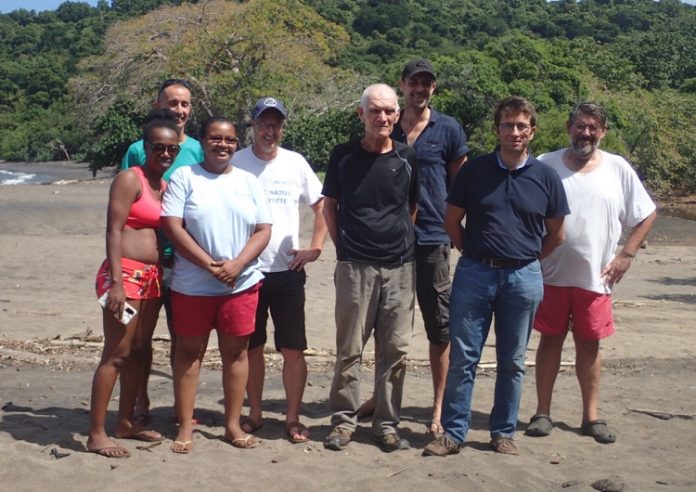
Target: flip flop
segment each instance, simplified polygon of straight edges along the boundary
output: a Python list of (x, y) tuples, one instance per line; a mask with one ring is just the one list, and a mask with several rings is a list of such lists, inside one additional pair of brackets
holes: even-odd
[(310, 440), (309, 436), (309, 432), (306, 426), (297, 421), (292, 422), (288, 422), (286, 425), (286, 432), (288, 436), (290, 441), (295, 444), (308, 442)]
[(598, 443), (607, 444), (614, 443), (616, 440), (616, 435), (610, 431), (605, 420), (594, 420), (582, 424), (581, 429), (581, 434), (587, 436), (593, 437)]
[(118, 446), (107, 446), (107, 447), (87, 449), (88, 452), (92, 453), (108, 458), (113, 458), (117, 459), (122, 458), (126, 458), (130, 457), (130, 452), (126, 449), (122, 447)]
[(542, 414), (537, 414), (530, 418), (530, 422), (525, 431), (526, 435), (534, 437), (544, 437), (550, 435), (553, 429), (553, 423), (551, 419), (548, 415)]
[(252, 434), (256, 432), (262, 428), (264, 424), (263, 421), (259, 422), (256, 421), (250, 417), (243, 417), (240, 425), (243, 431), (248, 434)]
[(234, 447), (242, 449), (249, 449), (254, 448), (260, 445), (262, 441), (256, 437), (248, 433), (244, 438), (240, 438), (228, 440), (227, 441)]
[(139, 431), (132, 434), (126, 435), (121, 435), (115, 434), (115, 437), (122, 439), (131, 439), (146, 442), (158, 442), (164, 440), (164, 436), (162, 436), (159, 432), (152, 430), (148, 430), (144, 429)]
[(187, 454), (191, 452), (193, 448), (193, 441), (190, 440), (186, 441), (181, 441), (175, 440), (170, 447), (171, 451), (176, 454)]

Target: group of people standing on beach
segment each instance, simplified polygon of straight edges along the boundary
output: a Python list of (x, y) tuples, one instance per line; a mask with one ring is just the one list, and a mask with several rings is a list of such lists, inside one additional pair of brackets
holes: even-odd
[[(444, 456), (460, 452), (469, 427), (475, 374), (492, 321), (496, 337), (497, 374), (490, 422), (491, 448), (498, 453), (517, 454), (515, 440), (527, 345), (533, 327), (542, 333), (536, 361), (538, 407), (525, 432), (534, 437), (552, 433), (551, 398), (564, 339), (571, 328), (576, 348), (576, 370), (583, 399), (581, 433), (605, 444), (615, 441), (615, 434), (598, 415), (600, 371), (599, 340), (614, 333), (610, 290), (624, 275), (655, 220), (655, 205), (626, 160), (597, 148), (608, 129), (607, 115), (600, 105), (586, 101), (575, 106), (566, 125), (570, 147), (535, 158), (528, 149), (538, 127), (534, 105), (516, 95), (501, 100), (495, 109), (493, 130), (499, 143), (492, 153), (467, 161), (467, 138), (459, 122), (429, 106), (436, 87), (436, 73), (429, 61), (418, 57), (405, 65), (399, 85), (404, 106), (402, 111), (396, 91), (386, 84), (373, 84), (364, 90), (357, 111), (365, 129), (363, 138), (333, 148), (323, 186), (301, 154), (280, 147), (288, 112), (281, 101), (271, 96), (260, 99), (251, 110), (252, 145), (239, 151), (235, 125), (225, 117), (212, 116), (201, 124), (200, 142), (184, 133), (191, 111), (191, 89), (185, 80), (165, 80), (139, 140), (131, 145), (110, 190), (106, 236), (107, 256), (97, 276), (97, 295), (103, 301), (104, 351), (93, 380), (88, 451), (112, 458), (128, 457), (129, 451), (106, 435), (105, 423), (108, 404), (119, 374), (121, 391), (115, 437), (159, 442), (164, 436), (148, 427), (147, 381), (152, 360), (151, 338), (163, 303), (172, 340), (171, 355), (178, 432), (170, 451), (185, 454), (193, 450), (194, 406), (201, 364), (212, 328), (217, 330), (222, 364), (226, 441), (238, 448), (254, 448), (262, 442), (253, 434), (263, 426), (264, 350), (269, 312), (273, 320), (275, 349), (283, 356), (282, 379), (286, 396), (286, 434), (292, 443), (308, 442), (310, 433), (299, 417), (307, 377), (304, 305), (305, 266), (320, 256), (327, 232), (336, 247), (335, 289), (336, 361), (329, 397), (332, 429), (324, 438), (325, 449), (341, 450), (349, 445), (359, 418), (371, 418), (374, 441), (386, 452), (408, 449), (410, 444), (398, 434), (407, 358), (417, 298), (427, 334), (433, 383), (432, 416), (426, 430), (434, 437), (422, 454)], [(375, 345), (374, 394), (361, 402), (360, 370), (364, 348), (373, 336)], [(315, 217), (309, 247), (300, 249), (300, 203), (311, 208)], [(451, 246), (462, 254), (450, 282)], [(623, 226), (632, 229), (620, 252), (615, 253)], [(246, 391), (250, 414), (241, 416)], [(136, 314), (122, 324), (124, 310)]]

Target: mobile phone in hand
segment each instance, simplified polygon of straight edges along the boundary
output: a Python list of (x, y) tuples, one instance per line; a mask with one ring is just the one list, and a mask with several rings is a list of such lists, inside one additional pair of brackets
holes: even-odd
[[(123, 313), (119, 321), (125, 325), (127, 325), (133, 317), (137, 314), (137, 310), (132, 306), (125, 301)], [(108, 296), (109, 291), (106, 291), (98, 300), (98, 302), (102, 307), (106, 309), (106, 303)], [(113, 315), (118, 318), (117, 313)]]

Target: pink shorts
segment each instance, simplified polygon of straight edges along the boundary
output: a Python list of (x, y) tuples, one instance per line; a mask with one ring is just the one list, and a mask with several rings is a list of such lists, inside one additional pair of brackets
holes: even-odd
[(255, 319), (258, 302), (258, 293), (261, 282), (244, 291), (234, 294), (218, 296), (193, 296), (171, 291), (171, 298), (174, 330), (177, 335), (188, 336), (200, 336), (207, 335), (212, 329), (216, 329), (219, 333), (235, 336), (247, 336), (254, 332), (255, 326)]
[[(157, 298), (161, 297), (161, 282), (163, 270), (156, 264), (147, 264), (127, 258), (122, 258), (121, 263), (122, 275), (124, 288), (127, 298), (136, 300)], [(99, 298), (112, 286), (108, 260), (104, 260), (96, 276), (95, 285), (97, 297)]]
[(565, 287), (551, 286), (544, 284), (544, 297), (535, 317), (534, 328), (541, 333), (550, 336), (559, 336), (564, 334), (569, 330), (571, 321), (573, 334), (582, 340), (600, 340), (609, 336), (615, 332), (612, 311), (612, 302), (611, 295), (602, 294), (575, 287)]

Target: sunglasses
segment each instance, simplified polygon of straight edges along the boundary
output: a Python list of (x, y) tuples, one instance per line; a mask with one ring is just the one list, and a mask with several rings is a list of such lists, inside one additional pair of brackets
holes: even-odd
[(150, 146), (155, 154), (161, 155), (166, 151), (171, 155), (175, 155), (179, 153), (180, 149), (180, 145), (163, 145), (165, 144), (147, 142)]

